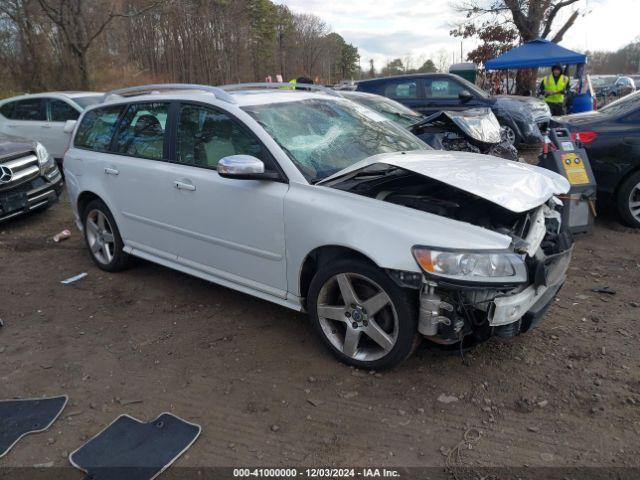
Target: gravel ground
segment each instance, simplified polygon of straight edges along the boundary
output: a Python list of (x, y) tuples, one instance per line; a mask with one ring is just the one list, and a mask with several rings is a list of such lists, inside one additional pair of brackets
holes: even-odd
[[(203, 426), (202, 436), (175, 464), (184, 467), (233, 466), (446, 466), (448, 452), (467, 436), (458, 455), (448, 457), (455, 464), (475, 468), (486, 466), (639, 466), (640, 453), (640, 352), (637, 341), (640, 334), (640, 235), (608, 218), (598, 219), (593, 233), (579, 238), (567, 283), (544, 321), (533, 331), (509, 341), (494, 339), (461, 357), (421, 347), (411, 359), (396, 370), (380, 373), (355, 370), (336, 362), (315, 337), (304, 315), (143, 261), (124, 273), (108, 274), (93, 267), (65, 200), (50, 210), (0, 225), (0, 318), (5, 322), (0, 332), (0, 398), (69, 394), (70, 401), (61, 417), (47, 433), (25, 437), (0, 463), (5, 466), (68, 465), (67, 455), (123, 412), (148, 421), (167, 410)], [(72, 229), (72, 238), (55, 244), (50, 237), (64, 228)], [(71, 285), (61, 285), (61, 280), (85, 271), (89, 276)], [(592, 288), (607, 286), (615, 290), (615, 295), (595, 293)]]

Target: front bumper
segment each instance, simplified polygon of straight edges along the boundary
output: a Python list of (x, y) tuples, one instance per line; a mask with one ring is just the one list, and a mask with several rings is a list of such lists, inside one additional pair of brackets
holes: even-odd
[(56, 168), (51, 170), (45, 175), (41, 175), (12, 189), (0, 192), (0, 221), (7, 220), (30, 212), (37, 209), (51, 205), (57, 201), (63, 189), (63, 179), (59, 170)]
[(573, 249), (571, 248), (563, 252), (537, 261), (536, 277), (536, 284), (530, 285), (522, 291), (516, 294), (496, 297), (488, 308), (488, 315), (489, 325), (493, 327), (506, 325), (516, 322), (533, 310), (539, 310), (540, 303), (551, 302), (564, 283), (571, 258)]

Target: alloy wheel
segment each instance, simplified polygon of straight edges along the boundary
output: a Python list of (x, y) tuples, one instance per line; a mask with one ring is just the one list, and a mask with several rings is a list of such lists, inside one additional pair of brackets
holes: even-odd
[(102, 264), (107, 265), (113, 260), (115, 252), (115, 240), (112, 227), (106, 215), (98, 209), (94, 209), (89, 212), (86, 221), (86, 235), (88, 244), (93, 256)]
[(509, 126), (504, 126), (506, 138), (510, 144), (515, 145), (516, 139), (516, 135), (514, 130)]
[(334, 347), (348, 357), (363, 361), (373, 361), (383, 357), (391, 351), (397, 342), (399, 325), (398, 316), (390, 297), (377, 283), (362, 275), (354, 273), (340, 273), (329, 278), (322, 287), (318, 295), (317, 314), (323, 333)]
[(628, 205), (629, 211), (636, 221), (640, 222), (640, 183), (637, 183), (631, 190), (628, 201)]

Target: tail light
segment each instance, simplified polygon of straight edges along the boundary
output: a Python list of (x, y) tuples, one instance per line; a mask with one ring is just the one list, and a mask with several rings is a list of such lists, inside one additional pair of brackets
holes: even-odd
[(580, 131), (578, 132), (574, 132), (570, 135), (574, 141), (578, 141), (582, 143), (582, 144), (586, 144), (590, 143), (596, 139), (598, 135), (597, 132), (591, 131)]

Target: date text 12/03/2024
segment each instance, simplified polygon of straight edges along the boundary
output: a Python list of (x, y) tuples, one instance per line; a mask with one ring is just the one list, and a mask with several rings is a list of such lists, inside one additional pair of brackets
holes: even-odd
[(312, 478), (399, 478), (400, 474), (397, 470), (385, 468), (365, 468), (361, 469), (349, 468), (308, 468), (304, 469), (288, 468), (238, 468), (233, 471), (234, 478), (250, 477), (279, 478), (284, 478), (288, 477), (293, 478), (297, 477)]

